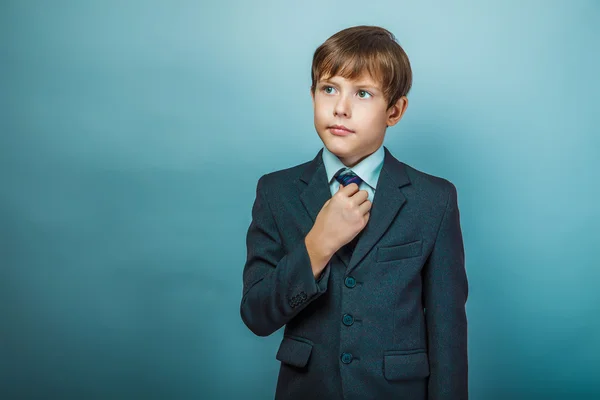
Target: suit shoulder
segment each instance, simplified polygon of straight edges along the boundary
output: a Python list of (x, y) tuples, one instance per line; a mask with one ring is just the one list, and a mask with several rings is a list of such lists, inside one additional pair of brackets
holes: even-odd
[(271, 188), (276, 187), (283, 187), (290, 184), (301, 175), (302, 171), (312, 162), (308, 161), (288, 168), (278, 170), (264, 174), (259, 178), (257, 187), (267, 191)]
[(455, 184), (448, 179), (442, 177), (427, 173), (412, 166), (405, 163), (401, 163), (404, 165), (406, 172), (410, 179), (413, 186), (423, 191), (431, 193), (432, 192), (440, 194), (438, 195), (446, 196), (450, 193), (457, 191)]

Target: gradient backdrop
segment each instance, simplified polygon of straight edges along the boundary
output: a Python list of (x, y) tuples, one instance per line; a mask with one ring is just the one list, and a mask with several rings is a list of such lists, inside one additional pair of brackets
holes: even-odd
[(246, 233), (259, 176), (313, 159), (322, 145), (313, 127), (309, 89), (312, 52), (330, 35), (350, 25), (379, 24), (394, 32), (413, 63), (414, 84), (406, 117), (387, 133), (385, 144), (397, 158), (419, 169), (451, 180), (458, 189), (470, 290), (468, 305), (471, 400), (600, 399), (599, 187), (600, 183), (599, 94), (600, 1), (340, 1), (269, 2), (265, 1), (1, 1), (0, 12), (0, 398), (153, 399), (267, 399), (273, 397), (279, 364), (275, 357), (282, 330), (267, 338), (254, 337), (239, 317)]

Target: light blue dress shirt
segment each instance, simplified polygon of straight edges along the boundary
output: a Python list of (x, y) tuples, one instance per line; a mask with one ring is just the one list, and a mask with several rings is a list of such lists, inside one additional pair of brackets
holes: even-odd
[[(368, 200), (372, 202), (374, 197), (376, 187), (383, 164), (384, 158), (384, 149), (382, 144), (376, 151), (350, 169), (363, 180), (359, 186), (359, 190), (366, 190), (368, 193)], [(323, 161), (326, 171), (332, 197), (338, 191), (340, 184), (334, 177), (337, 171), (343, 168), (347, 168), (336, 155), (332, 153), (324, 146), (322, 156)]]

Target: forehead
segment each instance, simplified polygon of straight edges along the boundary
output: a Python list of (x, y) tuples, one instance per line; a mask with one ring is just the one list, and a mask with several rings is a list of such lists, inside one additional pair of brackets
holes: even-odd
[(356, 76), (351, 76), (347, 77), (339, 74), (331, 76), (329, 75), (324, 75), (319, 78), (319, 82), (329, 82), (339, 84), (349, 84), (357, 86), (369, 86), (379, 88), (381, 87), (381, 84), (375, 79), (366, 71), (363, 71), (360, 75)]

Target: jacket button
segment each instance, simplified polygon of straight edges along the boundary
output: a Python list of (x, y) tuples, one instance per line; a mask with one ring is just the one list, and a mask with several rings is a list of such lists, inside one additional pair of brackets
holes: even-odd
[(352, 360), (352, 355), (349, 353), (343, 353), (341, 357), (341, 361), (345, 364), (349, 364)]
[(354, 320), (353, 316), (348, 314), (344, 314), (343, 318), (342, 320), (344, 325), (349, 326), (350, 326), (353, 324)]
[(350, 276), (345, 278), (345, 285), (349, 288), (353, 288), (356, 286), (356, 282), (354, 277)]

